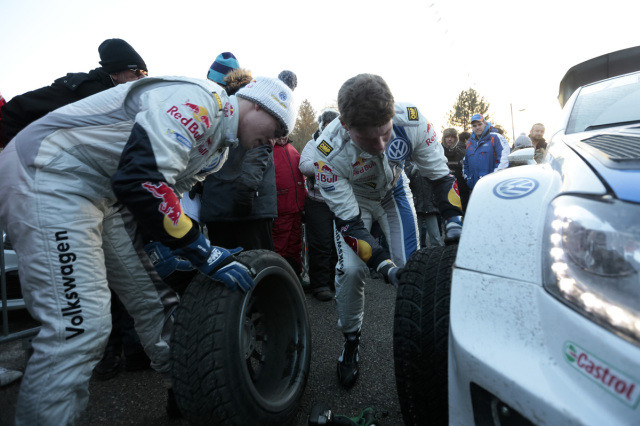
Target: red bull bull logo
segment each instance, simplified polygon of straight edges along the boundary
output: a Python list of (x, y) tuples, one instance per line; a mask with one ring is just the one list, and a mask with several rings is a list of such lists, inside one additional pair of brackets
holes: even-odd
[(178, 226), (179, 221), (182, 214), (182, 210), (178, 199), (174, 192), (166, 183), (162, 182), (158, 185), (155, 185), (150, 182), (145, 182), (141, 185), (156, 198), (162, 200), (158, 208), (159, 211), (172, 222), (174, 226)]
[(195, 119), (203, 124), (207, 129), (210, 127), (211, 123), (209, 118), (209, 114), (206, 108), (192, 103), (188, 102), (184, 104), (192, 113)]

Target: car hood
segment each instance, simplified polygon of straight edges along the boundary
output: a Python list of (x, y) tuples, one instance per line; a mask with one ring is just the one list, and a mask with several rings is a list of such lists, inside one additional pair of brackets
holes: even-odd
[(574, 149), (590, 166), (607, 187), (621, 200), (640, 203), (640, 126), (634, 125), (573, 134), (564, 136), (564, 142)]

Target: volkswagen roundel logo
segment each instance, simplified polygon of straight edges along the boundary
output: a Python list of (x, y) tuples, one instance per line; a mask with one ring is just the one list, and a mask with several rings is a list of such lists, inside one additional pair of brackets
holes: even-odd
[(396, 162), (399, 162), (404, 160), (410, 156), (412, 152), (412, 147), (410, 143), (406, 140), (401, 138), (396, 138), (391, 141), (387, 147), (386, 153), (389, 160)]
[(498, 197), (504, 199), (517, 199), (528, 195), (534, 192), (537, 188), (539, 184), (535, 179), (529, 178), (513, 178), (504, 181), (496, 185), (493, 190), (494, 194)]

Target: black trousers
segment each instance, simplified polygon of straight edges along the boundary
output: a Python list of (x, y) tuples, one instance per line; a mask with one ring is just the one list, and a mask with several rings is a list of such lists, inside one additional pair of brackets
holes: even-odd
[(328, 289), (335, 290), (334, 277), (335, 279), (335, 268), (337, 261), (337, 257), (333, 233), (333, 222), (334, 216), (326, 203), (307, 198), (305, 202), (305, 223), (309, 260), (309, 270), (310, 286), (313, 291), (319, 291)]
[(264, 218), (251, 220), (224, 222), (207, 222), (206, 225), (210, 243), (215, 246), (231, 249), (242, 246), (244, 250), (263, 249), (274, 250), (274, 245), (272, 236), (273, 218)]

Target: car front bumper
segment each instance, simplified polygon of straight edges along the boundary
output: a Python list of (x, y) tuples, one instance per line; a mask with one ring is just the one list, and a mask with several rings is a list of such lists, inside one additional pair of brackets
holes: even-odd
[(495, 397), (502, 406), (507, 406), (535, 424), (594, 424), (638, 424), (640, 420), (640, 348), (618, 337), (592, 322), (560, 302), (536, 284), (454, 268), (452, 282), (449, 347), (449, 407), (451, 424), (472, 424), (478, 420), (478, 398), (472, 403), (472, 390), (480, 388)]

